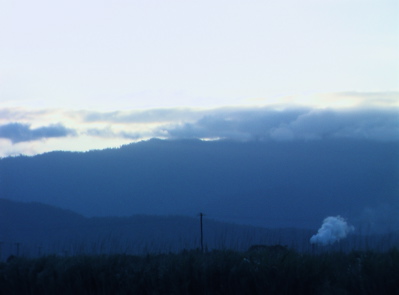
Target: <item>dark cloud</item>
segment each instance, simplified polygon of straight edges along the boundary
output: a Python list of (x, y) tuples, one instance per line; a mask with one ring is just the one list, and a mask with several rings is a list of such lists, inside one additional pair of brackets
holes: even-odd
[(266, 135), (264, 131), (272, 128), (277, 125), (287, 123), (297, 117), (301, 112), (301, 110), (287, 110), (283, 112), (275, 111), (267, 109), (221, 109), (219, 110), (213, 110), (194, 123), (188, 123), (173, 126), (163, 129), (162, 133), (174, 138), (224, 138), (240, 140), (262, 139)]
[(294, 140), (313, 140), (329, 138), (350, 138), (389, 141), (399, 141), (399, 111), (395, 109), (388, 110), (374, 109), (356, 109), (348, 110), (314, 109), (306, 108), (296, 109), (278, 110), (267, 108), (261, 109), (233, 110), (216, 110), (195, 122), (171, 126), (160, 129), (158, 133), (171, 138), (222, 138), (240, 140), (275, 140), (279, 141)]
[(55, 124), (43, 127), (32, 129), (29, 124), (15, 123), (11, 123), (0, 126), (0, 138), (5, 138), (10, 140), (14, 143), (32, 141), (41, 139), (46, 138), (60, 137), (64, 137), (70, 135), (74, 135), (77, 133), (73, 130), (67, 128), (60, 124)]

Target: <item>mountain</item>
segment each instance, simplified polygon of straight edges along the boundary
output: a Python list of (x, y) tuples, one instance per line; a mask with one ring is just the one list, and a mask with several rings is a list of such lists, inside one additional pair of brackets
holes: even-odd
[(130, 144), (117, 149), (96, 150), (83, 153), (71, 152), (52, 152), (31, 157), (22, 156), (0, 159), (0, 197), (16, 201), (43, 203), (74, 211), (86, 217), (99, 216), (128, 216), (140, 214), (159, 215), (181, 215), (194, 216), (203, 211), (210, 218), (238, 223), (272, 227), (293, 227), (317, 229), (325, 217), (331, 215), (342, 215), (362, 230), (373, 230), (378, 227), (391, 230), (399, 227), (397, 215), (399, 188), (399, 143), (358, 140), (321, 140), (286, 142), (247, 142), (182, 140), (171, 141), (153, 140)]
[[(39, 254), (52, 253), (66, 255), (74, 255), (84, 253), (96, 254), (103, 253), (157, 253), (200, 248), (200, 224), (199, 217), (175, 216), (158, 216), (138, 215), (127, 217), (97, 217), (87, 218), (73, 212), (44, 204), (16, 202), (0, 198), (0, 256), (4, 258), (11, 254), (34, 256)], [(203, 223), (204, 245), (207, 249), (224, 248), (245, 250), (254, 244), (272, 244), (279, 243), (299, 247), (309, 244), (310, 231), (293, 229), (268, 229), (220, 222), (204, 217)]]

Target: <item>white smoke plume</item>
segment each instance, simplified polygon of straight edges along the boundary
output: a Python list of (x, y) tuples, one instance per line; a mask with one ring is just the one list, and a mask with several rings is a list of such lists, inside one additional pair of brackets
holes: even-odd
[(350, 232), (354, 231), (354, 227), (347, 224), (346, 220), (342, 217), (338, 215), (337, 217), (330, 216), (324, 219), (323, 223), (317, 234), (312, 236), (310, 239), (310, 243), (315, 244), (320, 244), (324, 246), (332, 244), (346, 237)]

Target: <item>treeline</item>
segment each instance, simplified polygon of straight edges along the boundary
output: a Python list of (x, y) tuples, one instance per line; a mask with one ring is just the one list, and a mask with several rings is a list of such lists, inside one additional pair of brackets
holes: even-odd
[[(186, 228), (193, 229), (191, 233), (175, 231), (172, 235), (170, 229), (162, 234), (162, 226), (154, 231), (152, 226), (147, 228), (141, 235), (139, 231), (127, 231), (125, 236), (123, 235), (125, 231), (112, 233), (98, 233), (94, 230), (85, 237), (81, 235), (72, 235), (57, 239), (61, 235), (50, 236), (48, 241), (31, 240), (0, 240), (0, 262), (6, 261), (9, 256), (15, 256), (29, 258), (39, 258), (43, 256), (55, 255), (68, 257), (72, 256), (93, 255), (137, 255), (178, 253), (184, 250), (192, 250), (200, 247), (199, 225), (195, 223)], [(310, 243), (309, 239), (313, 232), (295, 229), (267, 229), (224, 224), (215, 222), (213, 228), (208, 226), (204, 239), (204, 248), (208, 251), (218, 250), (245, 251), (255, 244), (269, 245), (278, 244), (284, 245), (297, 252), (304, 254), (308, 253), (319, 254), (338, 251), (348, 253), (352, 251), (368, 251), (385, 252), (392, 248), (399, 247), (399, 232), (382, 235), (371, 235), (365, 236), (353, 235), (333, 244), (324, 246)], [(190, 221), (190, 218), (170, 217), (161, 218), (168, 229), (167, 222), (183, 220)], [(210, 222), (205, 225), (213, 224)]]
[(399, 286), (399, 251), (396, 247), (384, 253), (371, 251), (333, 252), (318, 254), (303, 254), (280, 247), (267, 247), (252, 251), (242, 252), (226, 250), (217, 250), (203, 253), (197, 250), (184, 251), (177, 253), (138, 256), (126, 255), (108, 255), (90, 256), (86, 255), (70, 257), (49, 256), (33, 259), (11, 257), (8, 262), (0, 263), (0, 294), (172, 294), (398, 294)]

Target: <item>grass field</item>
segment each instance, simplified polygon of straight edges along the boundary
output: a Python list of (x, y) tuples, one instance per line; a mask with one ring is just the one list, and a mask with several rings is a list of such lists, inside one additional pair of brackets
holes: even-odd
[(87, 255), (67, 257), (55, 256), (45, 256), (38, 258), (30, 258), (15, 257), (7, 262), (0, 263), (0, 294), (173, 294), (399, 294), (399, 250), (395, 248), (385, 252), (363, 251), (321, 253), (313, 255), (300, 253), (286, 249), (265, 248), (254, 251), (241, 252), (228, 250), (203, 253), (197, 250), (185, 251), (178, 253), (145, 255), (141, 256), (125, 255)]

